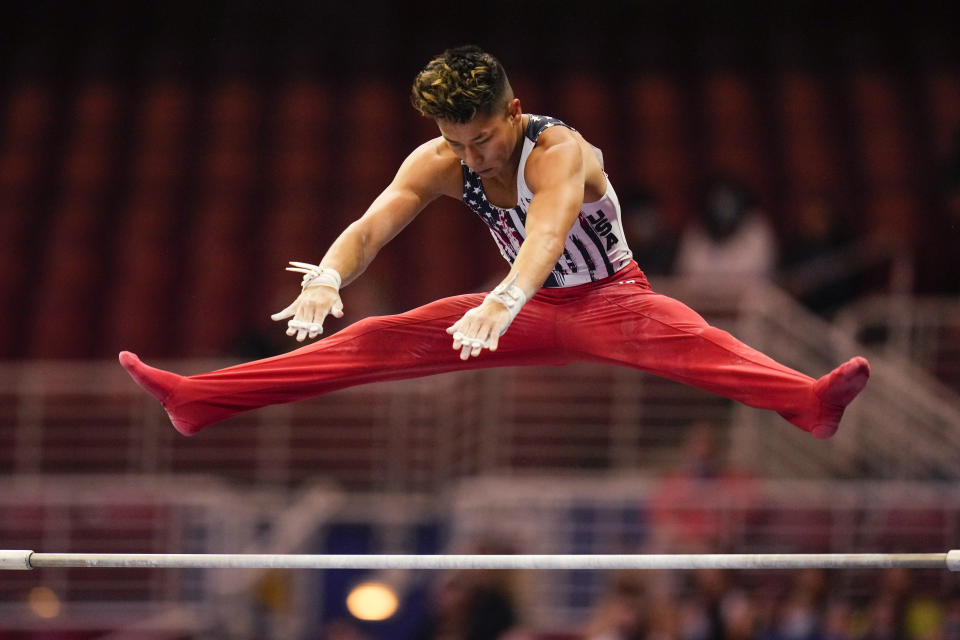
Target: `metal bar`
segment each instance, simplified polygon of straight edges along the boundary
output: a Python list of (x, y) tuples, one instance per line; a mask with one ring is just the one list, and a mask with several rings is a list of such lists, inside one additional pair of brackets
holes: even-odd
[(801, 569), (811, 568), (834, 569), (873, 569), (896, 568), (960, 570), (960, 550), (938, 553), (780, 554), (694, 554), (648, 555), (301, 555), (275, 554), (107, 554), (85, 553), (40, 553), (24, 550), (0, 551), (0, 569), (67, 568), (198, 568), (221, 569), (239, 568), (256, 569), (400, 569), (423, 570), (472, 569), (593, 570)]

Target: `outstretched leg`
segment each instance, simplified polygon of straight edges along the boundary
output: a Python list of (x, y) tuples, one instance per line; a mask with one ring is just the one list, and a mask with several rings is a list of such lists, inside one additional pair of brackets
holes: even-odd
[(795, 425), (820, 439), (832, 436), (836, 431), (845, 408), (865, 386), (870, 374), (869, 363), (862, 357), (854, 358), (817, 380), (783, 365), (741, 342), (728, 333), (709, 325), (701, 316), (679, 301), (653, 292), (641, 278), (606, 287), (593, 294), (600, 297), (578, 311), (572, 321), (576, 327), (565, 333), (575, 337), (570, 349), (585, 354), (588, 359), (610, 362), (637, 368), (739, 401), (750, 406), (773, 410)]
[(444, 299), (398, 315), (366, 318), (331, 336), (285, 354), (189, 377), (150, 367), (129, 351), (120, 353), (120, 361), (137, 383), (162, 403), (176, 429), (186, 435), (193, 435), (206, 426), (241, 412), (269, 405), (296, 401), (364, 383), (425, 376), (457, 370), (501, 366), (536, 364), (561, 364), (561, 358), (551, 341), (552, 331), (544, 331), (545, 323), (553, 323), (551, 307), (530, 301), (501, 340), (499, 350), (463, 362), (452, 348), (452, 339), (444, 330), (471, 308), (480, 304), (484, 295), (472, 294)]

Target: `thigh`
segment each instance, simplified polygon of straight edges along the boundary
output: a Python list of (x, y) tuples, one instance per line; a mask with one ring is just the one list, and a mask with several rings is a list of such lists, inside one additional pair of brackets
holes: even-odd
[(614, 285), (595, 292), (574, 306), (565, 318), (563, 333), (570, 349), (588, 356), (617, 357), (617, 353), (641, 351), (646, 353), (651, 347), (650, 340), (658, 341), (667, 338), (681, 339), (692, 334), (699, 334), (710, 326), (702, 316), (682, 302), (654, 292), (642, 284), (627, 283), (622, 285)]
[(484, 294), (465, 294), (442, 299), (400, 314), (366, 318), (317, 343), (301, 348), (305, 351), (345, 354), (359, 360), (372, 358), (391, 362), (398, 366), (421, 366), (430, 363), (440, 365), (441, 370), (536, 364), (558, 364), (565, 360), (556, 346), (553, 311), (535, 301), (529, 301), (500, 340), (497, 352), (484, 351), (478, 356), (463, 362), (453, 347), (453, 337), (445, 331), (469, 310), (483, 303)]
[[(713, 383), (733, 373), (794, 378), (806, 384), (809, 378), (784, 366), (739, 340), (727, 332), (712, 326), (698, 313), (678, 300), (639, 287), (635, 289), (623, 288), (608, 288), (600, 293), (602, 299), (582, 311), (590, 316), (577, 325), (580, 330), (575, 332), (576, 346), (585, 359), (608, 362), (637, 368), (713, 390)], [(725, 396), (744, 381), (733, 375), (730, 388), (724, 390)]]
[(670, 377), (675, 373), (726, 363), (733, 364), (743, 360), (770, 363), (769, 358), (745, 345), (726, 332), (711, 326), (701, 315), (682, 302), (640, 286), (606, 287), (571, 319), (573, 327), (569, 334), (572, 339), (571, 349), (577, 352), (585, 359), (608, 362), (639, 368)]

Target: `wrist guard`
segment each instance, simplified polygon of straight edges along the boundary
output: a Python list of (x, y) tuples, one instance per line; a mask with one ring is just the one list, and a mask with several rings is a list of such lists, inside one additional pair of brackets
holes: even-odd
[(338, 292), (342, 282), (342, 278), (338, 271), (332, 268), (301, 262), (291, 261), (290, 266), (286, 268), (287, 271), (296, 272), (304, 274), (301, 284), (302, 290), (312, 287), (319, 286), (329, 286)]
[[(513, 279), (506, 283), (502, 283), (486, 296), (485, 300), (492, 299), (507, 308), (511, 315), (510, 322), (516, 317), (520, 310), (527, 300), (523, 291), (515, 283), (517, 278), (516, 274)], [(505, 332), (507, 327), (502, 330)]]

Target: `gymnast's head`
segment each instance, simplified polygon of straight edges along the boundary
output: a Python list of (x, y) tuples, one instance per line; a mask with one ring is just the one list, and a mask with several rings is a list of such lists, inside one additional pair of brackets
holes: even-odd
[(494, 56), (473, 45), (467, 45), (448, 49), (431, 60), (418, 74), (414, 80), (411, 93), (412, 104), (423, 116), (458, 124), (465, 124), (478, 116), (505, 115), (514, 95), (504, 68)]
[(522, 112), (503, 67), (495, 57), (476, 46), (468, 45), (449, 49), (432, 59), (415, 77), (411, 91), (411, 103), (422, 115), (434, 119), (451, 148), (473, 169), (481, 174), (501, 164), (505, 152), (508, 156), (520, 133)]

